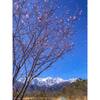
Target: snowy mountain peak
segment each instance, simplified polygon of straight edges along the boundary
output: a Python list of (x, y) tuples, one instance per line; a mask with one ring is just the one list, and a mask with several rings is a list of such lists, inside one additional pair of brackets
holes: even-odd
[(39, 86), (52, 86), (53, 85), (62, 83), (67, 82), (71, 83), (75, 82), (78, 78), (74, 78), (67, 80), (63, 80), (62, 78), (58, 77), (53, 78), (51, 77), (47, 77), (45, 78), (35, 78), (32, 83), (33, 84)]
[(72, 78), (68, 80), (70, 83), (76, 82), (79, 78)]

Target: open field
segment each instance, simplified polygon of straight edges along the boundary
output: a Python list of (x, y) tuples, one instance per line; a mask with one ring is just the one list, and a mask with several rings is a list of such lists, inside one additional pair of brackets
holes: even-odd
[(67, 97), (26, 97), (22, 100), (87, 100), (87, 96), (69, 96)]

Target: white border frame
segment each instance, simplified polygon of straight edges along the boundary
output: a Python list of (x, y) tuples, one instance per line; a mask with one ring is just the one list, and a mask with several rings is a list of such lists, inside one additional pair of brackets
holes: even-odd
[(12, 100), (12, 0), (0, 0), (0, 100)]
[(88, 0), (88, 80), (89, 78), (88, 85), (88, 100), (100, 100), (100, 10), (99, 12), (100, 8), (100, 0)]

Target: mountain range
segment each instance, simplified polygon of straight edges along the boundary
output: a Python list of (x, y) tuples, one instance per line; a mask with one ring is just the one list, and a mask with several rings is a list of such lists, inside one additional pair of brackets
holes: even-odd
[(76, 81), (77, 79), (78, 81), (78, 78), (74, 78), (67, 80), (65, 80), (59, 77), (51, 78), (53, 77), (48, 77), (44, 78), (36, 78), (32, 81), (32, 85), (41, 86), (39, 87), (43, 86), (50, 87), (51, 86), (60, 84), (65, 83), (72, 83)]
[[(86, 82), (88, 81), (84, 80), (83, 80), (79, 78), (73, 78), (66, 80), (63, 79), (59, 77), (51, 78), (53, 77), (47, 77), (45, 78), (34, 78), (32, 82), (29, 86), (26, 92), (26, 95), (33, 95), (38, 96), (42, 94), (40, 93), (44, 93), (41, 95), (45, 95), (43, 94), (51, 96), (52, 95), (59, 95), (59, 93), (68, 93), (72, 94), (72, 90), (74, 94), (78, 93), (77, 94), (81, 93), (82, 95), (87, 93), (87, 84)], [(21, 88), (23, 85), (23, 83), (20, 79), (20, 82), (19, 80), (15, 86), (15, 88)], [(64, 92), (65, 91), (67, 92)]]

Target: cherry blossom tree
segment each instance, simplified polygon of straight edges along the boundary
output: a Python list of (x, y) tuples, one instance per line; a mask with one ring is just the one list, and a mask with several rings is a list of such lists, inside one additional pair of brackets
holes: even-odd
[[(71, 14), (65, 12), (65, 14), (61, 16), (57, 15), (58, 13), (55, 11), (59, 10), (59, 6), (57, 4), (57, 0), (13, 0), (13, 86), (14, 96), (14, 100), (18, 100), (19, 97), (20, 99), (21, 100), (24, 96), (25, 92), (26, 92), (29, 85), (31, 84), (32, 80), (50, 67), (51, 67), (53, 63), (54, 63), (59, 59), (65, 54), (71, 50), (73, 45), (71, 39), (73, 32), (73, 27), (75, 22), (81, 13), (81, 11), (80, 11), (75, 15), (69, 15)], [(20, 80), (22, 84), (21, 86), (17, 83), (20, 83)]]

